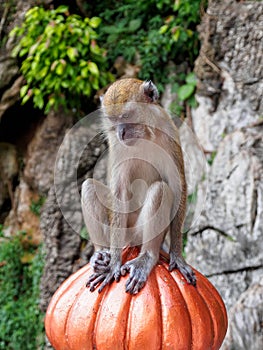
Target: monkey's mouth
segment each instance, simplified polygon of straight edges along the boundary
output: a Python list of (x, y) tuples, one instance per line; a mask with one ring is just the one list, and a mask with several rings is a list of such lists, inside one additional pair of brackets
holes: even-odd
[(120, 142), (124, 142), (127, 145), (132, 145), (136, 143), (136, 139), (137, 139), (141, 138), (140, 133), (136, 132), (136, 128), (135, 124), (127, 123), (123, 124), (119, 124), (117, 127), (117, 132), (118, 138)]

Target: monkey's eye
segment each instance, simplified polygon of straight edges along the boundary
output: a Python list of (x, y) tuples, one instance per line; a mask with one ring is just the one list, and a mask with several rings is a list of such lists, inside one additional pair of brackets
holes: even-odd
[(129, 117), (128, 113), (124, 113), (119, 117), (122, 118), (127, 119)]

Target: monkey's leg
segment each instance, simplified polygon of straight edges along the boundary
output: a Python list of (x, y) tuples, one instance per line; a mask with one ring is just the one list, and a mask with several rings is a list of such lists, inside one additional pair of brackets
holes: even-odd
[(191, 267), (187, 264), (182, 255), (182, 231), (183, 222), (185, 214), (179, 211), (185, 210), (179, 206), (178, 210), (170, 226), (170, 255), (169, 272), (177, 268), (182, 274), (186, 280), (189, 284), (196, 285), (196, 279), (195, 274)]
[[(88, 229), (91, 234), (91, 238), (97, 249), (110, 246), (110, 251), (101, 250), (94, 255), (93, 264), (95, 261), (95, 273), (89, 277), (87, 284), (92, 292), (100, 284), (99, 293), (108, 284), (109, 284), (114, 280), (119, 281), (121, 274), (120, 275), (121, 259), (121, 253), (125, 239), (125, 233), (127, 229), (127, 209), (125, 207), (127, 200), (125, 191), (116, 191), (117, 195), (113, 196), (107, 187), (91, 179), (84, 187), (83, 196), (83, 210), (86, 224)], [(105, 207), (108, 201), (108, 208)], [(110, 221), (108, 214), (110, 211)], [(117, 185), (122, 186), (119, 182)], [(113, 205), (112, 209), (109, 205)]]
[(95, 272), (105, 271), (108, 267), (110, 261), (109, 244), (109, 239), (110, 235), (109, 230), (110, 225), (108, 216), (109, 210), (107, 207), (107, 202), (110, 198), (110, 191), (108, 187), (93, 179), (88, 179), (82, 184), (81, 200), (82, 208), (85, 224), (91, 240), (95, 247), (95, 251), (90, 261), (91, 264)]
[(142, 236), (142, 243), (141, 251), (138, 257), (124, 264), (121, 268), (122, 276), (129, 272), (130, 276), (126, 284), (126, 292), (133, 294), (137, 294), (145, 284), (148, 277), (152, 269), (157, 262), (158, 261), (160, 248), (162, 242), (165, 234), (170, 223), (170, 216), (173, 199), (173, 193), (166, 183), (162, 182), (156, 182), (150, 186), (147, 193), (145, 203), (141, 210), (138, 220), (135, 227)]
[[(122, 201), (117, 201), (115, 202), (114, 212), (112, 213), (111, 224), (111, 240), (110, 244), (111, 248), (110, 251), (111, 259), (107, 271), (100, 276), (95, 280), (96, 286), (100, 284), (98, 291), (101, 292), (105, 286), (109, 284), (114, 280), (118, 282), (121, 276), (121, 255), (122, 249), (126, 244), (127, 219), (127, 209), (123, 203), (128, 203), (122, 197)], [(122, 194), (122, 196), (125, 196), (125, 190)], [(93, 287), (91, 284), (91, 291)]]

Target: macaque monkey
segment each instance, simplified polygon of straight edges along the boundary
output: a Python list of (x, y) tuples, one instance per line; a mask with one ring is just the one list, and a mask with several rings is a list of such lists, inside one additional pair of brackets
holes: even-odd
[[(152, 269), (158, 261), (160, 249), (167, 235), (170, 247), (169, 252), (170, 257), (169, 270), (178, 269), (183, 275), (189, 284), (196, 285), (195, 275), (192, 269), (185, 261), (182, 255), (182, 227), (185, 219), (187, 191), (184, 170), (184, 163), (177, 129), (169, 116), (157, 102), (158, 98), (158, 92), (156, 86), (150, 81), (143, 82), (137, 79), (129, 78), (119, 80), (112, 84), (107, 91), (102, 102), (102, 126), (104, 134), (108, 140), (109, 149), (108, 172), (108, 182), (107, 186), (93, 179), (87, 179), (82, 186), (82, 207), (85, 223), (91, 239), (95, 247), (95, 252), (91, 260), (94, 271), (87, 283), (92, 292), (98, 286), (100, 291), (114, 280), (119, 281), (122, 275), (130, 274), (126, 284), (126, 292), (133, 294), (138, 293), (144, 285)], [(137, 257), (123, 264), (121, 258), (122, 249), (126, 246), (140, 246), (140, 252)]]

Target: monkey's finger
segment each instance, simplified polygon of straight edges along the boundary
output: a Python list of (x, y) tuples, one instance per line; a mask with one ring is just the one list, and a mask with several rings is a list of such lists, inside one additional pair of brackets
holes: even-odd
[(196, 286), (196, 277), (194, 273), (194, 272), (189, 273), (188, 271), (184, 276), (189, 284), (190, 284), (194, 286)]
[(102, 274), (100, 275), (93, 281), (89, 283), (90, 290), (92, 293), (101, 282), (105, 277), (106, 276)]
[(121, 275), (120, 271), (118, 271), (114, 273), (114, 280), (117, 282), (119, 282)]
[(190, 266), (186, 264), (182, 265), (180, 265), (177, 267), (182, 274), (186, 280), (188, 284), (190, 284), (194, 286), (196, 286), (196, 277), (194, 272)]
[(110, 258), (105, 257), (105, 259), (101, 259), (94, 261), (94, 265), (101, 265), (105, 266), (109, 264), (110, 260)]
[(137, 294), (144, 286), (146, 282), (144, 281), (138, 281), (133, 290), (133, 293), (131, 294)]
[(137, 274), (136, 272), (134, 276), (129, 278), (128, 282), (126, 284), (126, 292), (130, 293), (131, 294), (137, 294), (144, 286), (146, 282), (146, 280), (143, 275), (139, 272)]
[(106, 286), (112, 282), (114, 278), (113, 278), (112, 274), (108, 274), (101, 285), (100, 286), (98, 290), (99, 293), (101, 293), (101, 292), (104, 288)]
[(88, 287), (89, 287), (90, 283), (96, 279), (99, 275), (98, 273), (93, 273), (88, 279), (86, 285)]
[(135, 278), (129, 278), (125, 286), (125, 289), (127, 293), (133, 294), (135, 293), (133, 293), (134, 289), (134, 288), (137, 282)]
[(130, 268), (131, 268), (129, 264), (127, 263), (125, 264), (121, 267), (121, 275), (124, 276), (128, 273), (130, 272)]
[(93, 268), (95, 272), (96, 273), (101, 273), (99, 274), (104, 273), (105, 273), (109, 271), (110, 269), (109, 265), (103, 266), (105, 265), (97, 265), (93, 267)]

